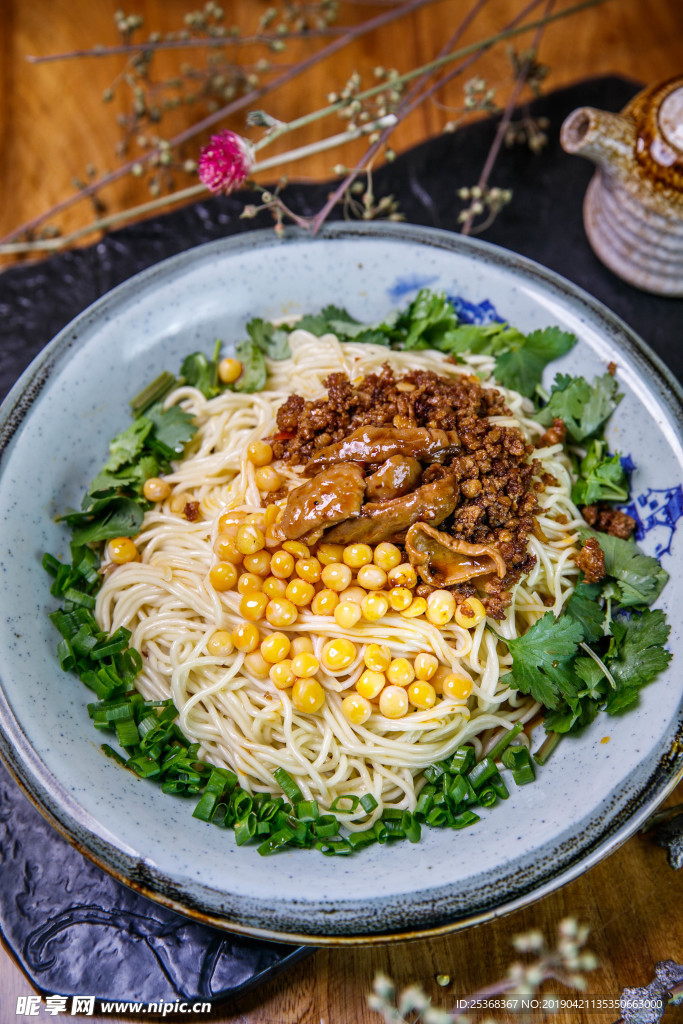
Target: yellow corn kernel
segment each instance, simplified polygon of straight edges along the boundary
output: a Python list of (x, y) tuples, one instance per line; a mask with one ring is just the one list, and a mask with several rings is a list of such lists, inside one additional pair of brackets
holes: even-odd
[(237, 581), (237, 588), (240, 594), (244, 595), (250, 592), (256, 592), (261, 591), (263, 580), (258, 576), (252, 573), (247, 572), (240, 575)]
[(369, 545), (361, 543), (356, 543), (345, 546), (342, 553), (342, 559), (345, 564), (351, 568), (359, 568), (372, 562), (373, 557), (373, 553), (372, 549)]
[(271, 666), (269, 673), (270, 678), (277, 689), (286, 689), (292, 686), (296, 678), (292, 670), (292, 661), (288, 658)]
[(244, 663), (245, 669), (250, 673), (260, 679), (266, 679), (269, 675), (271, 665), (263, 658), (260, 651), (254, 651), (245, 655)]
[(188, 494), (173, 494), (170, 499), (169, 506), (172, 513), (177, 514), (182, 514), (184, 510), (185, 506), (189, 499)]
[(261, 592), (252, 591), (242, 596), (240, 603), (240, 612), (247, 621), (255, 622), (263, 618), (269, 601), (267, 595)]
[(244, 556), (238, 549), (235, 537), (223, 535), (219, 536), (214, 546), (214, 551), (221, 560), (229, 562), (236, 565), (242, 562)]
[(408, 588), (400, 587), (393, 587), (387, 594), (390, 607), (395, 611), (401, 612), (409, 607), (413, 599), (413, 594)]
[(325, 692), (323, 688), (317, 680), (310, 678), (297, 678), (294, 683), (292, 689), (292, 701), (295, 707), (300, 711), (310, 713), (315, 713), (321, 709), (325, 701)]
[(285, 597), (287, 585), (285, 581), (272, 576), (269, 576), (263, 581), (261, 589), (270, 599), (281, 598)]
[(309, 678), (314, 676), (320, 669), (320, 663), (314, 654), (309, 652), (303, 652), (296, 655), (292, 661), (292, 670), (295, 676), (302, 678)]
[(388, 681), (392, 684), (402, 686), (407, 686), (415, 679), (415, 672), (413, 667), (405, 657), (400, 657), (392, 660), (386, 672)]
[(258, 629), (251, 621), (238, 624), (232, 631), (231, 638), (236, 649), (244, 652), (249, 653), (255, 650), (259, 643), (260, 637)]
[(359, 694), (351, 694), (342, 700), (342, 711), (349, 722), (354, 725), (362, 725), (366, 723), (372, 714), (372, 707), (367, 699)]
[(297, 559), (306, 559), (310, 557), (310, 550), (308, 546), (302, 542), (298, 541), (287, 540), (282, 544), (282, 548), (291, 554)]
[(479, 599), (472, 597), (462, 602), (456, 609), (454, 618), (457, 625), (467, 629), (475, 627), (486, 618), (486, 612), (483, 604)]
[(425, 614), (427, 607), (427, 601), (421, 597), (415, 597), (409, 606), (400, 613), (403, 618), (413, 618)]
[(265, 467), (271, 463), (273, 456), (273, 451), (271, 446), (266, 442), (260, 440), (256, 440), (249, 444), (247, 448), (247, 458), (255, 467)]
[(239, 527), (237, 534), (236, 542), (237, 549), (244, 555), (252, 554), (262, 549), (265, 545), (265, 538), (263, 533), (257, 524), (245, 523)]
[(292, 657), (302, 653), (313, 653), (313, 644), (309, 636), (299, 636), (294, 638), (291, 644), (291, 651)]
[(472, 690), (472, 682), (465, 677), (456, 675), (455, 673), (450, 673), (442, 681), (442, 692), (444, 697), (450, 697), (457, 700), (462, 700), (468, 697)]
[(374, 672), (381, 673), (385, 672), (392, 660), (391, 656), (390, 649), (387, 645), (380, 645), (376, 643), (371, 643), (366, 648), (364, 654), (364, 660), (366, 667)]
[(271, 557), (271, 561), (270, 570), (272, 575), (282, 579), (287, 579), (292, 575), (294, 568), (294, 558), (290, 553), (283, 550), (278, 550)]
[(381, 713), (386, 717), (392, 719), (397, 719), (403, 717), (407, 712), (409, 708), (409, 703), (407, 694), (405, 689), (400, 686), (391, 685), (384, 688), (379, 697), (379, 708)]
[(332, 563), (323, 567), (321, 574), (322, 582), (326, 588), (337, 592), (341, 592), (350, 586), (352, 579), (352, 571), (348, 566), (342, 563)]
[(292, 625), (296, 620), (298, 616), (298, 611), (295, 605), (290, 601), (285, 598), (276, 598), (268, 602), (265, 613), (268, 622), (275, 627), (286, 627)]
[(434, 688), (428, 681), (419, 680), (410, 684), (407, 689), (407, 694), (410, 704), (419, 709), (425, 710), (433, 707), (436, 702), (436, 692)]
[(219, 362), (218, 369), (218, 376), (222, 383), (227, 384), (236, 382), (242, 373), (243, 369), (242, 363), (234, 358), (226, 357)]
[(214, 590), (222, 592), (230, 589), (235, 585), (237, 578), (237, 571), (235, 567), (232, 563), (225, 561), (221, 561), (212, 566), (209, 573), (209, 581)]
[(309, 605), (315, 595), (315, 589), (313, 584), (298, 578), (293, 578), (287, 586), (285, 597), (298, 607), (305, 607)]
[(246, 571), (260, 577), (268, 577), (270, 570), (270, 556), (267, 551), (262, 550), (253, 554), (244, 556), (243, 565)]
[(262, 530), (264, 525), (264, 514), (262, 510), (257, 512), (245, 514), (243, 524), (246, 526), (255, 526)]
[(442, 626), (448, 623), (452, 619), (455, 612), (455, 599), (452, 593), (446, 590), (438, 590), (433, 592), (428, 596), (427, 601), (426, 617), (428, 621), (437, 626)]
[(321, 577), (321, 566), (319, 560), (314, 557), (305, 557), (297, 560), (295, 570), (298, 576), (305, 581), (312, 583), (318, 582)]
[(334, 617), (337, 624), (343, 629), (351, 629), (356, 626), (361, 617), (361, 609), (359, 605), (350, 601), (342, 601), (334, 608)]
[(240, 512), (223, 513), (219, 518), (218, 523), (219, 534), (236, 538), (239, 527), (244, 523), (244, 513)]
[(283, 480), (280, 474), (271, 466), (264, 466), (256, 469), (254, 476), (256, 485), (260, 491), (269, 493), (277, 491), (281, 488)]
[(453, 674), (453, 670), (449, 666), (439, 665), (436, 671), (429, 681), (434, 687), (437, 695), (443, 694), (443, 682), (449, 675)]
[(434, 655), (427, 653), (419, 653), (414, 660), (414, 664), (415, 674), (418, 680), (430, 681), (439, 667), (438, 659)]
[(347, 601), (360, 605), (367, 595), (367, 591), (358, 586), (351, 586), (339, 594), (340, 601)]
[(382, 691), (386, 683), (386, 677), (383, 672), (378, 672), (367, 669), (361, 674), (359, 679), (356, 683), (356, 689), (360, 695), (369, 700), (376, 698)]
[(382, 542), (374, 549), (373, 558), (375, 565), (387, 572), (396, 567), (401, 563), (401, 550), (395, 545), (388, 542)]
[(349, 667), (355, 659), (357, 655), (357, 650), (355, 644), (346, 638), (341, 637), (329, 640), (323, 645), (321, 658), (323, 666), (329, 671), (334, 672), (341, 671)]
[(229, 655), (233, 652), (234, 646), (231, 634), (223, 630), (219, 630), (214, 632), (207, 642), (207, 651), (211, 656), (223, 657)]
[(361, 604), (361, 609), (363, 617), (367, 620), (373, 622), (377, 621), (385, 615), (389, 608), (389, 602), (385, 593), (381, 592), (370, 592), (363, 600)]
[(375, 591), (382, 590), (387, 582), (387, 575), (385, 571), (377, 566), (368, 564), (363, 566), (358, 570), (357, 577), (357, 583), (366, 590)]
[(311, 606), (313, 613), (317, 615), (332, 615), (336, 606), (339, 601), (338, 595), (333, 591), (329, 589), (325, 589), (318, 592), (313, 599)]
[(417, 575), (413, 566), (409, 563), (402, 563), (389, 570), (388, 575), (388, 580), (391, 587), (403, 587), (414, 588), (417, 584)]
[(264, 638), (260, 645), (260, 651), (265, 660), (272, 664), (282, 661), (288, 657), (290, 650), (290, 640), (286, 635), (280, 632), (276, 632)]
[(145, 482), (143, 486), (143, 495), (148, 501), (157, 502), (165, 500), (170, 493), (170, 486), (167, 481), (157, 477), (150, 477)]
[(316, 555), (319, 561), (322, 565), (326, 565), (341, 562), (344, 546), (340, 544), (326, 543), (320, 543), (316, 550)]
[(276, 523), (279, 514), (281, 510), (277, 504), (272, 503), (266, 506), (264, 513), (264, 527), (266, 530), (271, 527)]
[(128, 537), (119, 537), (110, 540), (107, 546), (108, 555), (111, 561), (118, 565), (129, 563), (136, 560), (139, 556), (137, 548), (132, 539)]

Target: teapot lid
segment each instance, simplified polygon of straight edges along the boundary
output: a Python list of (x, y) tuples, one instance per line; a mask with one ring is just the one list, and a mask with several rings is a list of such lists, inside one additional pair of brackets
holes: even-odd
[(636, 131), (636, 158), (647, 175), (668, 187), (683, 192), (683, 76), (679, 76), (649, 87), (634, 97), (622, 113), (634, 120)]

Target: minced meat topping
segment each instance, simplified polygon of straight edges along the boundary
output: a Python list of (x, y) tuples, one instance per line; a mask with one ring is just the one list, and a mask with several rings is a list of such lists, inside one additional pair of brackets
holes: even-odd
[[(472, 544), (495, 546), (507, 567), (502, 579), (498, 574), (449, 587), (461, 599), (478, 594), (490, 616), (500, 619), (511, 599), (510, 587), (536, 563), (526, 547), (537, 513), (537, 491), (542, 489), (539, 461), (528, 459), (533, 450), (519, 428), (492, 424), (489, 417), (511, 415), (500, 390), (483, 386), (476, 376), (466, 375), (451, 380), (428, 371), (413, 371), (399, 378), (387, 367), (353, 384), (345, 373), (334, 373), (326, 379), (327, 397), (310, 402), (297, 395), (290, 396), (277, 413), (278, 431), (270, 441), (275, 457), (307, 468), (303, 471), (315, 481), (319, 469), (339, 461), (359, 463), (367, 479), (375, 477), (384, 462), (396, 457), (396, 440), (403, 433), (410, 449), (403, 454), (411, 459), (411, 492), (377, 501), (366, 492), (366, 503), (356, 516), (322, 534), (323, 539), (345, 540), (386, 539), (402, 545), (411, 523), (429, 521), (454, 538)], [(444, 485), (450, 494), (449, 502), (437, 502), (431, 491)]]

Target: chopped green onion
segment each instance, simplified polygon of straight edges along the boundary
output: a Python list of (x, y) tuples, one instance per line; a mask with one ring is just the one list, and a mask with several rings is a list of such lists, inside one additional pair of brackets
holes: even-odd
[(471, 826), (480, 820), (479, 816), (470, 810), (466, 810), (456, 817), (451, 824), (451, 827), (455, 829), (460, 829)]
[(457, 748), (451, 760), (449, 771), (464, 774), (473, 767), (476, 761), (476, 756), (473, 746), (464, 745)]
[(235, 835), (235, 840), (238, 846), (244, 845), (252, 839), (255, 833), (257, 821), (255, 814), (249, 813), (247, 816), (237, 820), (234, 827)]
[[(337, 797), (330, 807), (330, 813), (352, 813), (356, 810), (360, 803), (359, 797), (355, 795), (345, 794)], [(341, 807), (341, 801), (346, 801), (350, 802), (350, 807)]]
[(546, 738), (539, 749), (534, 755), (534, 759), (538, 765), (543, 766), (548, 760), (563, 737), (563, 733), (551, 732)]
[(314, 800), (308, 801), (300, 801), (294, 805), (294, 810), (297, 818), (303, 822), (312, 822), (319, 819), (320, 813), (318, 803)]
[(360, 798), (360, 804), (367, 813), (372, 813), (378, 806), (378, 802), (372, 794), (368, 793)]
[(278, 767), (272, 772), (273, 776), (287, 797), (293, 804), (304, 800), (304, 797), (296, 783), (285, 769)]
[(523, 731), (523, 723), (517, 721), (498, 741), (488, 753), (488, 758), (492, 761), (496, 761), (513, 740)]
[(494, 761), (487, 757), (485, 757), (475, 765), (467, 774), (467, 778), (475, 791), (478, 791), (484, 784), (489, 777), (497, 771)]

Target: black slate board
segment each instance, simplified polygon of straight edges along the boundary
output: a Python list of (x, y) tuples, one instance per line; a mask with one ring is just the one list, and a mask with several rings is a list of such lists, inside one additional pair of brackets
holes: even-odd
[[(104, 874), (67, 843), (36, 812), (5, 772), (0, 768), (0, 929), (27, 976), (43, 992), (67, 995), (86, 992), (105, 999), (229, 998), (261, 982), (307, 955), (303, 948), (231, 936), (189, 921), (146, 900)], [(683, 350), (679, 342), (683, 320), (683, 302), (644, 294), (617, 279), (594, 257), (583, 232), (580, 205), (593, 169), (586, 161), (563, 154), (557, 138), (563, 118), (577, 106), (590, 105), (618, 111), (638, 89), (634, 84), (615, 78), (600, 78), (559, 91), (532, 104), (533, 113), (550, 118), (550, 143), (538, 157), (521, 147), (502, 154), (491, 184), (514, 189), (514, 201), (482, 237), (532, 258), (572, 280), (604, 302), (639, 332), (679, 377), (683, 376)], [(256, 197), (245, 194), (209, 200), (116, 232), (90, 248), (59, 255), (38, 264), (12, 267), (0, 275), (0, 398), (44, 345), (82, 309), (132, 274), (194, 245), (271, 224), (268, 213), (248, 221), (238, 219), (243, 205)], [(458, 187), (475, 184), (495, 130), (495, 121), (485, 121), (418, 146), (374, 174), (375, 194), (393, 193), (408, 221), (458, 231)], [(321, 208), (331, 184), (290, 185), (283, 194), (289, 207), (306, 216)]]

